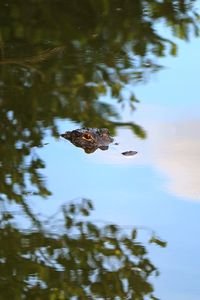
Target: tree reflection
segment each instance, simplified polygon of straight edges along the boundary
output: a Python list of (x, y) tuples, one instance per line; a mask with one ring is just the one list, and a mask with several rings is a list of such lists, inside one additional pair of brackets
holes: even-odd
[(35, 193), (45, 196), (49, 194), (38, 171), (45, 165), (39, 158), (30, 156), (32, 147), (41, 145), (48, 127), (53, 137), (58, 137), (57, 119), (68, 119), (86, 127), (107, 127), (113, 136), (118, 126), (130, 126), (135, 134), (142, 138), (146, 136), (144, 129), (139, 125), (133, 122), (123, 123), (120, 119), (119, 109), (102, 99), (106, 95), (120, 104), (128, 103), (134, 110), (138, 100), (130, 87), (135, 83), (145, 81), (151, 73), (156, 72), (162, 68), (157, 62), (157, 58), (168, 54), (177, 55), (177, 45), (171, 40), (165, 37), (157, 25), (160, 20), (178, 38), (188, 40), (193, 34), (197, 36), (199, 32), (198, 16), (194, 8), (195, 1), (174, 0), (156, 1), (108, 0), (96, 2), (92, 0), (76, 1), (67, 1), (59, 0), (46, 2), (41, 0), (31, 1), (0, 1), (0, 17), (1, 21), (0, 36), (0, 139), (1, 143), (0, 154), (0, 172), (1, 190), (10, 200), (21, 201), (24, 193), (28, 191), (27, 182), (35, 187)]
[(146, 295), (153, 296), (153, 286), (149, 279), (154, 275), (158, 275), (158, 271), (149, 258), (147, 249), (149, 243), (154, 243), (165, 248), (166, 243), (152, 236), (146, 245), (138, 240), (138, 229), (134, 228), (129, 233), (113, 224), (98, 226), (88, 218), (93, 208), (91, 200), (82, 200), (82, 203), (73, 203), (62, 206), (62, 212), (64, 219), (64, 225), (61, 230), (55, 219), (41, 220), (30, 211), (31, 229), (26, 231), (19, 228), (13, 220), (12, 214), (4, 212), (0, 220), (0, 241), (1, 245), (0, 256), (0, 299), (7, 299), (127, 299), (146, 299)]

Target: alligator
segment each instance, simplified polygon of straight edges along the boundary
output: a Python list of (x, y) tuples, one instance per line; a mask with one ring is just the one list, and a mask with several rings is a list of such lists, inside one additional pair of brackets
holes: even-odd
[[(60, 136), (68, 140), (73, 144), (78, 147), (83, 148), (86, 153), (92, 153), (96, 151), (98, 149), (104, 150), (108, 150), (109, 146), (109, 144), (113, 143), (114, 139), (110, 136), (109, 130), (106, 128), (83, 128), (79, 129), (76, 129), (71, 131), (67, 131)], [(138, 152), (134, 151), (127, 151), (122, 153), (123, 155), (128, 156), (134, 155)], [(119, 143), (115, 143), (116, 146)]]
[(105, 150), (109, 149), (109, 144), (113, 142), (114, 140), (110, 135), (109, 130), (106, 128), (100, 128), (102, 129), (94, 128), (80, 128), (82, 129), (78, 129), (71, 131), (67, 131), (63, 134), (60, 136), (68, 140), (73, 144), (78, 147), (83, 148), (86, 153), (92, 153), (98, 149)]

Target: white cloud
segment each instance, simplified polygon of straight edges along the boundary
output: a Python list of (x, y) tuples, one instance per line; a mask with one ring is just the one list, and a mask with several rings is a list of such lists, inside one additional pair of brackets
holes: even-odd
[[(153, 124), (147, 126), (149, 137), (145, 140), (141, 140), (133, 136), (133, 135), (130, 129), (120, 129), (116, 140), (121, 144), (118, 146), (111, 146), (111, 149), (107, 151), (98, 151), (90, 158), (100, 163), (120, 164), (128, 165), (132, 164), (143, 165), (150, 165), (154, 168), (157, 168), (161, 173), (166, 175), (166, 181), (165, 186), (168, 191), (179, 197), (186, 198), (190, 200), (200, 200), (200, 120), (195, 121), (191, 120), (185, 121), (178, 121), (167, 123), (168, 122), (162, 123), (158, 120)], [(132, 157), (124, 157), (121, 153), (121, 151), (134, 150), (138, 151), (138, 154)]]
[(168, 179), (167, 188), (177, 196), (189, 198), (195, 200), (200, 200), (200, 121), (192, 121), (182, 122), (180, 121), (173, 124), (167, 124), (159, 125), (155, 131), (156, 133), (154, 136), (152, 141), (154, 157), (154, 162), (158, 169), (166, 174)]

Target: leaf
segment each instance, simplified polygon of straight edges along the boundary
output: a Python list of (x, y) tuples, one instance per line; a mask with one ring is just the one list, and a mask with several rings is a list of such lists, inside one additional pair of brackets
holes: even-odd
[(149, 243), (153, 243), (158, 245), (163, 248), (165, 248), (167, 246), (167, 242), (160, 240), (162, 239), (158, 239), (158, 238), (153, 236), (152, 238), (151, 236), (151, 240), (150, 238)]
[(176, 56), (177, 54), (177, 45), (174, 43), (173, 42), (171, 46), (170, 53), (171, 55)]
[(131, 235), (131, 239), (135, 240), (137, 236), (137, 230), (135, 229), (133, 229)]
[(66, 215), (65, 222), (67, 229), (70, 229), (72, 227), (73, 223), (73, 221), (71, 217), (67, 216)]

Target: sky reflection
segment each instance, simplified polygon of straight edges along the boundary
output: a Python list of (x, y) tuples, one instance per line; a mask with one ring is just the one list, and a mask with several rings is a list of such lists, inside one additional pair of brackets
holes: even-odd
[[(53, 194), (48, 201), (48, 212), (45, 201), (32, 200), (32, 208), (50, 215), (65, 201), (81, 197), (93, 198), (96, 210), (93, 215), (94, 220), (107, 220), (115, 222), (121, 225), (141, 225), (157, 230), (162, 237), (168, 241), (169, 246), (160, 256), (156, 250), (152, 252), (153, 258), (160, 267), (162, 271), (160, 278), (155, 282), (155, 287), (161, 299), (179, 300), (188, 299), (198, 300), (200, 292), (198, 281), (193, 278), (200, 278), (200, 264), (197, 258), (200, 242), (197, 238), (200, 228), (198, 220), (200, 209), (199, 205), (200, 185), (200, 164), (199, 155), (200, 151), (199, 134), (200, 120), (199, 116), (200, 106), (198, 87), (199, 70), (197, 57), (200, 41), (195, 40), (191, 45), (185, 44), (180, 47), (180, 53), (178, 58), (164, 59), (164, 63), (168, 66), (160, 75), (145, 86), (134, 89), (143, 101), (134, 113), (134, 120), (147, 129), (148, 138), (144, 141), (132, 135), (129, 129), (120, 129), (115, 140), (120, 143), (119, 146), (114, 145), (107, 151), (97, 150), (94, 154), (86, 155), (83, 150), (75, 147), (68, 142), (60, 139), (56, 140), (47, 137), (45, 142), (51, 143), (37, 151), (47, 163), (45, 173)], [(67, 122), (59, 122), (60, 132), (77, 128), (75, 124)], [(122, 157), (121, 152), (128, 150), (138, 150), (138, 155), (131, 157)], [(128, 121), (132, 119), (125, 109), (123, 118)]]

